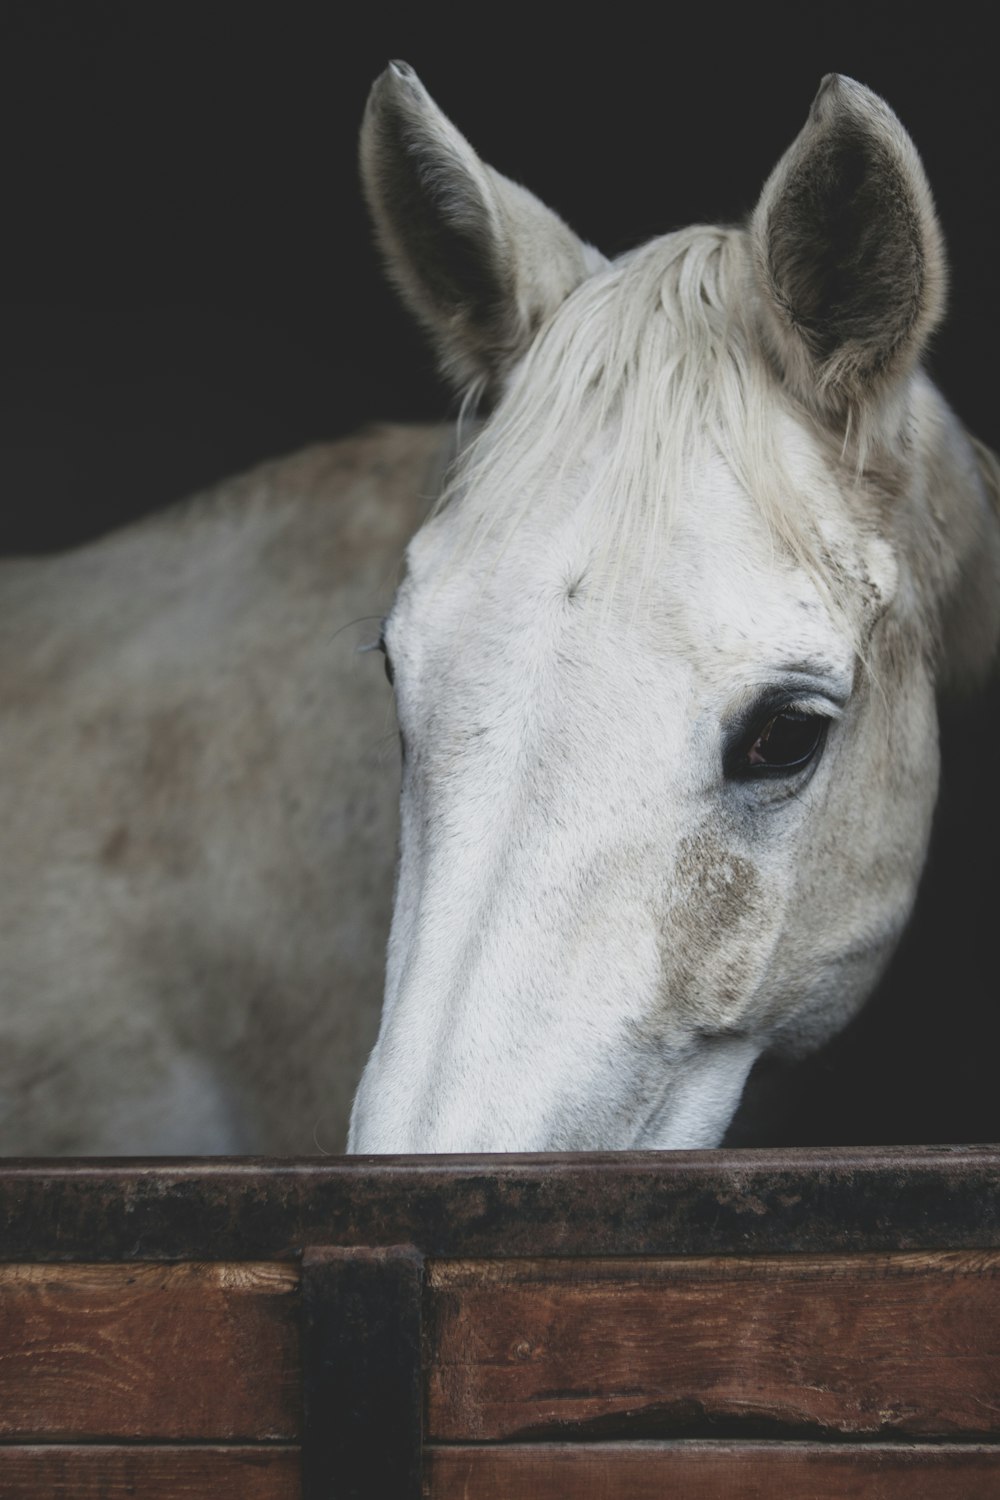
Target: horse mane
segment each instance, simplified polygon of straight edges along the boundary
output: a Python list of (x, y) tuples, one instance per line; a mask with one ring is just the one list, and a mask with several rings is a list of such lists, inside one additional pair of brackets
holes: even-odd
[[(824, 544), (814, 507), (788, 475), (776, 417), (795, 406), (779, 385), (754, 320), (751, 269), (746, 232), (738, 228), (694, 226), (654, 240), (589, 277), (568, 297), (540, 333), (509, 385), (492, 417), (460, 454), (438, 503), (464, 514), (466, 525), (456, 524), (461, 546), (501, 528), (511, 537), (544, 492), (566, 490), (587, 455), (587, 525), (595, 540), (594, 565), (611, 585), (603, 594), (607, 601), (637, 558), (643, 573), (636, 594), (652, 581), (670, 535), (675, 499), (700, 463), (721, 455), (759, 508), (775, 543), (809, 571), (837, 612), (849, 619), (847, 583)], [(842, 466), (859, 478), (862, 448), (859, 422), (854, 433), (854, 462)], [(831, 458), (846, 457), (832, 442)]]

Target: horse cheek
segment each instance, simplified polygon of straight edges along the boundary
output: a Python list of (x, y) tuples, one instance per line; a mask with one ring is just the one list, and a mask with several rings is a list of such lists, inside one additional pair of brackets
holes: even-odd
[(659, 936), (662, 981), (656, 1024), (671, 1029), (678, 1024), (702, 1030), (724, 1029), (741, 1019), (759, 980), (763, 947), (769, 947), (766, 899), (759, 871), (750, 859), (732, 849), (711, 832), (701, 831), (680, 839), (675, 866), (675, 889), (679, 892), (660, 921)]

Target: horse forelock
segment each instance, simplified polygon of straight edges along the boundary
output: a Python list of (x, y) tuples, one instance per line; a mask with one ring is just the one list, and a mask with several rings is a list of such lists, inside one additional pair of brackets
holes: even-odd
[(512, 376), (502, 401), (459, 458), (437, 507), (451, 511), (455, 548), (478, 547), (486, 537), (510, 538), (548, 494), (571, 492), (585, 512), (594, 543), (593, 569), (603, 577), (602, 598), (609, 601), (625, 581), (634, 599), (641, 599), (655, 579), (674, 524), (678, 497), (691, 489), (694, 474), (721, 455), (756, 505), (777, 547), (811, 575), (835, 612), (856, 634), (861, 626), (851, 600), (857, 584), (826, 542), (822, 501), (803, 489), (802, 476), (791, 472), (787, 451), (788, 419), (804, 424), (816, 438), (818, 490), (863, 489), (874, 424), (857, 420), (851, 448), (824, 433), (781, 386), (759, 333), (747, 236), (743, 229), (695, 226), (651, 242), (588, 278), (558, 308)]

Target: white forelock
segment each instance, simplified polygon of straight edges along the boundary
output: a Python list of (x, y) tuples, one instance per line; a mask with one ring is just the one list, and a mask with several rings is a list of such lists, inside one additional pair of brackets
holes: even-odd
[(779, 550), (805, 568), (834, 608), (842, 608), (849, 589), (824, 539), (821, 514), (787, 459), (788, 415), (813, 425), (782, 390), (764, 354), (754, 319), (752, 274), (746, 233), (741, 229), (695, 226), (655, 240), (594, 274), (567, 298), (512, 374), (499, 408), (461, 455), (436, 507), (449, 508), (456, 555), (498, 533), (511, 536), (541, 493), (576, 492), (595, 541), (594, 567), (613, 585), (601, 597), (614, 597), (614, 583), (641, 558), (640, 583), (653, 581), (670, 538), (676, 497), (691, 488), (692, 476), (721, 455), (757, 506)]

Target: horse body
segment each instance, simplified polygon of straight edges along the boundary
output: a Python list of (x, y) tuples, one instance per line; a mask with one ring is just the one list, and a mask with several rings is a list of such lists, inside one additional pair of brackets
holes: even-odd
[(378, 626), (358, 621), (391, 595), (398, 559), (438, 480), (441, 429), (382, 428), (263, 467), (198, 499), (64, 557), (10, 562), (0, 569), (0, 678), (5, 715), (0, 758), (6, 876), (0, 891), (3, 997), (0, 1055), (0, 1149), (7, 1153), (309, 1152), (342, 1147), (351, 1096), (376, 1030), (396, 844), (397, 754), (389, 691), (376, 659), (355, 650)]
[(393, 680), (403, 753), (400, 852), (381, 1025), (354, 1102), (348, 1149), (367, 1152), (713, 1146), (721, 1140), (758, 1056), (805, 1053), (842, 1027), (870, 995), (907, 922), (924, 862), (938, 785), (938, 697), (984, 680), (1000, 634), (1000, 548), (995, 460), (969, 439), (919, 364), (944, 302), (944, 256), (930, 195), (913, 146), (885, 104), (850, 80), (826, 80), (804, 130), (770, 177), (748, 227), (686, 229), (610, 264), (529, 194), (482, 163), (403, 64), (375, 84), (361, 140), (364, 186), (390, 272), (460, 389), (495, 406), (444, 482), (441, 431), (389, 428), (261, 470), (208, 498), (61, 559), (11, 564), (0, 581), (6, 864), (0, 931), (5, 956), (0, 1149), (24, 1152), (297, 1151), (340, 1146), (353, 1089), (374, 1036), (396, 844), (390, 701), (346, 625), (384, 608), (407, 537), (406, 572), (378, 636)]

